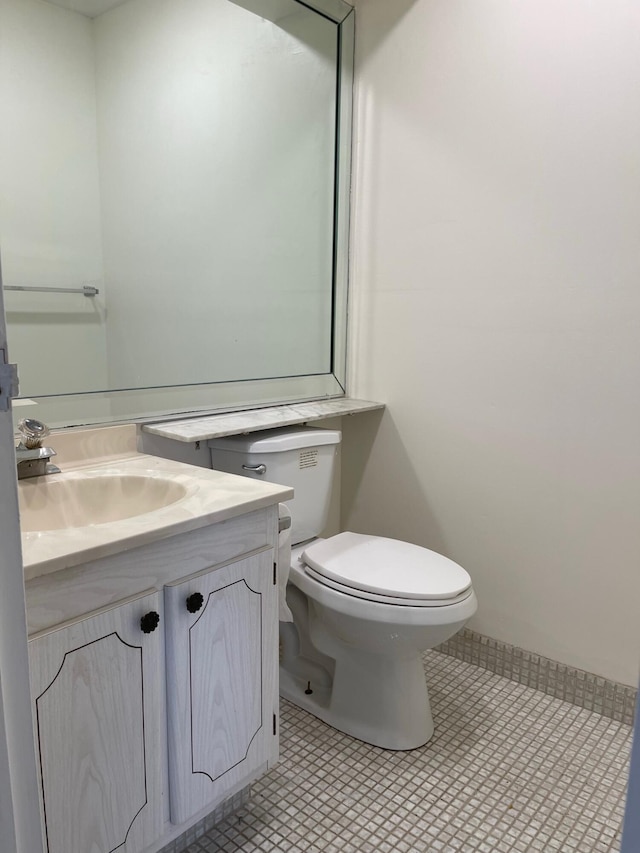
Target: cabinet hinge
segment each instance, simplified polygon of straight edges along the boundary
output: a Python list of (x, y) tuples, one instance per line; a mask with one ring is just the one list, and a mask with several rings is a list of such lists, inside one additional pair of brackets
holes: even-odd
[(273, 735), (275, 736), (277, 732), (277, 725), (276, 718), (276, 714), (273, 714)]
[(277, 565), (275, 561), (273, 564), (273, 585), (277, 585)]
[(4, 349), (0, 349), (0, 411), (5, 412), (9, 410), (9, 406), (10, 400), (18, 396), (19, 392), (19, 382), (17, 368), (17, 364), (6, 363), (6, 353)]

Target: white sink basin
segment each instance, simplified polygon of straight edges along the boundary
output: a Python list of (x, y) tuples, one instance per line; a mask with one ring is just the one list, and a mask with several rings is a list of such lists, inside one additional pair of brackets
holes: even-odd
[(104, 474), (67, 478), (55, 474), (18, 482), (21, 529), (23, 533), (78, 528), (115, 522), (149, 513), (175, 503), (185, 497), (187, 493), (185, 486), (167, 477), (126, 474)]

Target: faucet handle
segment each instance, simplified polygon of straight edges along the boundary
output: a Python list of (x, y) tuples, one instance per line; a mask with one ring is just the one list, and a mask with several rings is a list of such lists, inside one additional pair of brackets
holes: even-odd
[(29, 418), (24, 418), (19, 421), (17, 426), (18, 430), (22, 436), (24, 445), (28, 449), (33, 449), (41, 446), (42, 440), (50, 434), (50, 430), (47, 425), (35, 419)]

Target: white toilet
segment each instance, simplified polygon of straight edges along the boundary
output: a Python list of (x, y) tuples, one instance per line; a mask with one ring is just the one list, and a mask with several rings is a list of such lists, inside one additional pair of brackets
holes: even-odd
[(386, 749), (412, 749), (425, 743), (434, 732), (421, 652), (438, 645), (459, 631), (478, 608), (468, 573), (456, 563), (428, 549), (397, 540), (347, 532), (325, 539), (316, 538), (326, 525), (336, 447), (342, 437), (340, 431), (293, 427), (209, 441), (213, 468), (294, 487), (295, 497), (289, 504), (292, 520), (292, 555), (287, 597), (294, 623), (281, 622), (280, 694), (336, 728), (362, 740)]

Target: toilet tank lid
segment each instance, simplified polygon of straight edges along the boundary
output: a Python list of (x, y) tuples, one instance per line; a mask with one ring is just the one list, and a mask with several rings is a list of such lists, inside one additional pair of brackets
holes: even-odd
[(471, 587), (471, 579), (466, 570), (448, 558), (426, 548), (401, 541), (377, 536), (344, 532), (327, 539), (317, 541), (305, 549), (302, 557), (305, 562), (323, 576), (350, 588), (400, 598), (429, 600), (454, 598)]
[(301, 427), (285, 427), (241, 435), (237, 435), (207, 440), (207, 444), (211, 449), (245, 453), (273, 453), (317, 446), (338, 444), (341, 440), (341, 432), (337, 430)]

